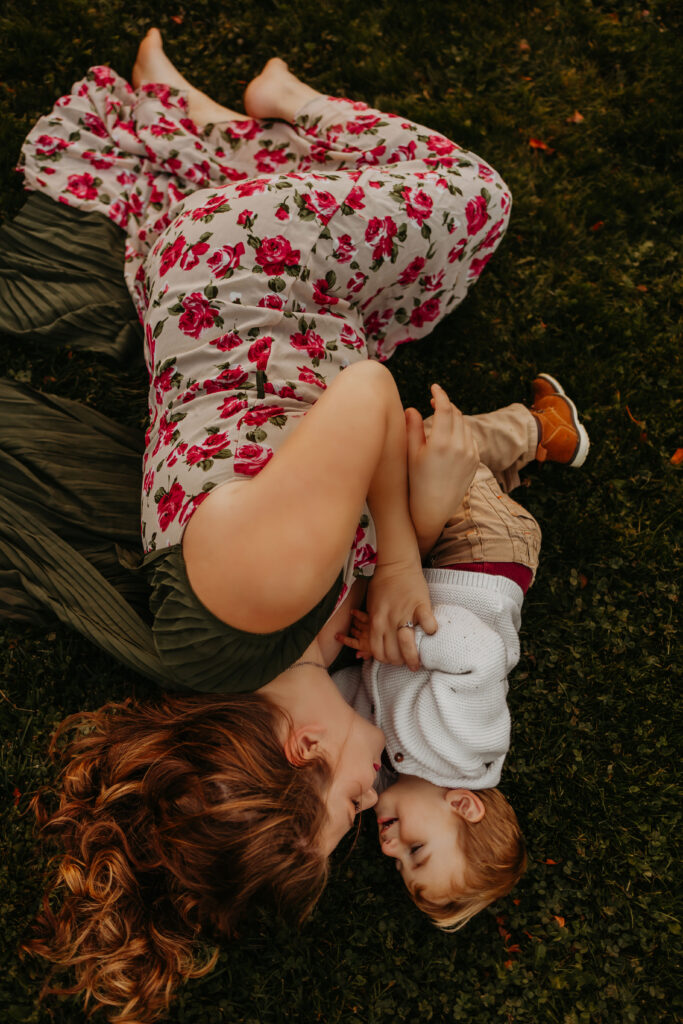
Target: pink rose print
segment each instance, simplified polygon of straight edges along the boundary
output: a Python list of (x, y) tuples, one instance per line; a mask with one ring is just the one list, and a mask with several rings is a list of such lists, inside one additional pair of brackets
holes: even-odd
[(185, 390), (178, 393), (177, 398), (182, 404), (186, 404), (194, 400), (200, 387), (199, 381), (195, 381)]
[(265, 370), (267, 366), (273, 340), (272, 336), (264, 336), (256, 340), (250, 347), (248, 351), (248, 357), (250, 361), (255, 363), (257, 370)]
[(393, 249), (393, 237), (397, 231), (397, 227), (392, 217), (388, 216), (383, 218), (374, 217), (370, 219), (365, 234), (365, 239), (373, 248), (373, 260), (382, 260), (384, 256), (391, 257)]
[(113, 84), (115, 80), (115, 77), (110, 68), (103, 66), (92, 67), (91, 72), (97, 86), (101, 88)]
[(466, 239), (461, 239), (451, 249), (448, 254), (448, 261), (452, 263), (459, 259), (463, 252), (466, 245)]
[(218, 312), (200, 292), (194, 292), (184, 298), (181, 303), (184, 311), (180, 316), (178, 324), (180, 330), (186, 335), (198, 339), (200, 334), (206, 329), (214, 326), (215, 321), (218, 316)]
[(365, 204), (363, 201), (365, 195), (364, 191), (361, 187), (356, 185), (350, 191), (347, 195), (344, 201), (344, 204), (354, 210), (359, 210), (364, 208)]
[(502, 232), (504, 229), (505, 219), (502, 218), (490, 229), (480, 247), (483, 249), (488, 248), (495, 244), (500, 237)]
[(339, 302), (339, 298), (328, 294), (328, 290), (330, 286), (330, 282), (325, 278), (315, 281), (313, 288), (313, 297), (315, 302), (322, 306), (326, 305), (330, 306)]
[(263, 148), (255, 153), (256, 166), (259, 173), (270, 173), (276, 170), (278, 166), (287, 163), (288, 157), (285, 146), (273, 149)]
[(83, 152), (83, 159), (87, 160), (95, 170), (104, 170), (108, 169), (115, 164), (116, 160), (115, 156), (104, 156), (100, 154), (97, 154), (93, 151), (87, 150)]
[(444, 276), (444, 270), (441, 270), (438, 274), (425, 275), (422, 282), (424, 290), (429, 291), (437, 291), (442, 287)]
[(208, 491), (203, 491), (188, 500), (182, 510), (179, 519), (179, 524), (183, 525), (189, 520), (196, 509), (208, 496), (210, 492)]
[(248, 221), (252, 219), (254, 215), (253, 211), (245, 209), (246, 210), (241, 211), (237, 219), (237, 225), (244, 226)]
[(292, 267), (297, 266), (300, 258), (300, 250), (294, 250), (284, 236), (275, 236), (263, 239), (255, 255), (255, 261), (266, 273), (276, 276), (283, 274), (285, 267)]
[(149, 470), (145, 475), (143, 481), (143, 488), (144, 492), (148, 495), (152, 489), (154, 483), (154, 479), (155, 475), (154, 470)]
[(446, 138), (437, 134), (432, 134), (427, 140), (427, 145), (430, 151), (442, 155), (446, 155), (451, 153), (458, 148), (455, 144)]
[(163, 116), (155, 123), (150, 126), (151, 134), (157, 137), (169, 137), (179, 132), (179, 129), (173, 121)]
[(354, 120), (347, 122), (346, 127), (347, 132), (358, 135), (370, 130), (380, 123), (380, 118), (375, 115), (363, 115)]
[(230, 397), (225, 399), (219, 407), (218, 411), (220, 418), (227, 419), (246, 408), (248, 403), (245, 400), (233, 397)]
[(410, 322), (416, 327), (421, 328), (426, 322), (430, 322), (434, 320), (438, 317), (440, 309), (440, 301), (436, 298), (431, 298), (422, 303), (413, 310), (410, 316)]
[(337, 242), (337, 248), (332, 255), (341, 263), (349, 262), (357, 252), (350, 235), (345, 234), (340, 236)]
[(360, 270), (354, 273), (347, 286), (348, 293), (355, 294), (362, 290), (364, 285), (367, 280), (367, 276)]
[(277, 209), (275, 214), (276, 218), (282, 221), (290, 220), (290, 214), (288, 208), (284, 205), (280, 205)]
[(161, 373), (154, 377), (153, 382), (153, 386), (155, 390), (157, 404), (163, 403), (163, 395), (172, 389), (172, 379), (175, 373), (175, 360), (172, 364)]
[(262, 192), (266, 189), (267, 183), (264, 179), (252, 179), (239, 183), (235, 187), (236, 194), (241, 198), (249, 197)]
[(252, 120), (231, 121), (222, 127), (222, 131), (234, 140), (239, 140), (243, 139), (248, 140), (252, 139), (258, 135), (262, 129), (260, 122)]
[(320, 375), (315, 373), (307, 367), (298, 366), (299, 375), (298, 379), (303, 382), (315, 385), (323, 390), (326, 390), (326, 384)]
[(468, 276), (470, 280), (477, 279), (491, 258), (492, 252), (479, 259), (473, 259), (470, 265)]
[(258, 300), (257, 305), (260, 307), (276, 309), (282, 309), (284, 305), (283, 299), (278, 295), (270, 293)]
[(248, 411), (239, 421), (238, 426), (245, 424), (251, 426), (259, 426), (265, 423), (271, 418), (284, 415), (286, 410), (281, 406), (257, 406)]
[(229, 351), (243, 343), (241, 338), (236, 332), (230, 332), (210, 341), (209, 344), (216, 347), (220, 351)]
[(381, 145), (364, 151), (356, 162), (357, 166), (365, 165), (369, 165), (373, 166), (378, 164), (386, 149), (385, 145)]
[(466, 207), (466, 214), (468, 226), (468, 235), (474, 235), (483, 227), (488, 219), (488, 215), (486, 207), (486, 201), (483, 196), (477, 196), (469, 201)]
[(239, 268), (241, 257), (245, 251), (245, 246), (241, 241), (233, 245), (225, 245), (220, 249), (216, 250), (206, 262), (211, 267), (214, 277), (219, 278), (223, 278), (235, 269)]
[(48, 157), (52, 156), (56, 153), (67, 148), (72, 144), (62, 139), (43, 134), (35, 141), (36, 153), (39, 156)]
[(304, 199), (306, 207), (315, 214), (323, 225), (326, 225), (339, 207), (333, 195), (328, 192), (315, 190), (311, 193), (307, 193)]
[(195, 465), (205, 460), (214, 458), (216, 454), (229, 446), (230, 442), (226, 433), (217, 433), (208, 435), (203, 445), (199, 445), (191, 446), (188, 450), (185, 458), (188, 465)]
[(303, 333), (298, 332), (290, 336), (290, 345), (295, 349), (307, 352), (310, 358), (319, 360), (325, 358), (326, 353), (324, 339), (314, 331), (309, 329)]
[(197, 242), (190, 246), (183, 255), (180, 262), (181, 269), (190, 270), (197, 266), (202, 255), (210, 248), (208, 242)]
[(98, 194), (95, 184), (95, 180), (92, 175), (87, 172), (81, 175), (73, 174), (69, 175), (68, 179), (67, 190), (80, 199), (89, 200), (96, 199)]
[(362, 350), (365, 344), (364, 339), (347, 323), (345, 323), (340, 334), (340, 342), (349, 348), (357, 350)]
[(160, 260), (160, 268), (159, 272), (160, 276), (164, 276), (177, 262), (181, 256), (186, 244), (185, 238), (181, 235), (170, 245), (166, 247), (162, 253)]
[(383, 332), (386, 325), (393, 315), (393, 311), (389, 310), (385, 310), (381, 312), (374, 311), (365, 318), (364, 326), (368, 335), (376, 336)]
[(173, 484), (169, 492), (164, 493), (159, 500), (157, 510), (159, 525), (162, 532), (165, 532), (178, 514), (185, 497), (185, 492), (181, 485), (176, 480)]
[(387, 161), (388, 164), (404, 161), (411, 161), (416, 159), (416, 149), (417, 149), (415, 140), (411, 140), (408, 144), (396, 147)]
[(248, 380), (248, 373), (239, 367), (223, 370), (217, 377), (203, 381), (203, 388), (206, 394), (210, 394), (233, 389), (240, 387)]
[(501, 197), (500, 202), (501, 212), (507, 213), (510, 208), (511, 198), (508, 193), (503, 193)]
[(406, 286), (416, 281), (425, 265), (425, 259), (422, 257), (415, 257), (399, 276), (398, 281), (401, 286)]
[(417, 190), (407, 187), (402, 190), (402, 194), (406, 202), (406, 213), (408, 217), (416, 222), (421, 227), (424, 222), (431, 214), (433, 206), (433, 200), (427, 193), (422, 190)]
[(143, 92), (149, 95), (153, 95), (161, 104), (166, 109), (172, 108), (171, 95), (171, 91), (169, 86), (161, 83), (147, 83), (141, 87)]
[(254, 443), (246, 443), (239, 446), (235, 453), (234, 470), (238, 473), (249, 476), (257, 475), (271, 459), (273, 455), (273, 450)]
[(493, 180), (494, 174), (493, 170), (487, 165), (483, 163), (478, 163), (478, 176), (483, 180), (489, 182)]
[(91, 133), (101, 138), (107, 138), (108, 134), (107, 130), (102, 120), (94, 114), (90, 113), (86, 113), (84, 116), (84, 127)]

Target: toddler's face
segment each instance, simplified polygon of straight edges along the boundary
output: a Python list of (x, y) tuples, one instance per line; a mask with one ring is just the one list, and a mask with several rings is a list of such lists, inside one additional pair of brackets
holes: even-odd
[(394, 860), (404, 882), (411, 893), (419, 884), (424, 897), (435, 903), (448, 902), (454, 890), (465, 888), (465, 873), (466, 863), (459, 844), (459, 832), (462, 825), (460, 806), (463, 800), (473, 796), (468, 790), (449, 790), (413, 776), (405, 775), (381, 794), (374, 808), (378, 820), (380, 846), (383, 853)]

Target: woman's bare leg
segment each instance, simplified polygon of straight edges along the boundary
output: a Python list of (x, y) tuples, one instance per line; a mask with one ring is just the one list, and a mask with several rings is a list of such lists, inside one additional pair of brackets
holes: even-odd
[(266, 64), (263, 70), (246, 88), (243, 101), (246, 110), (251, 117), (262, 119), (280, 119), (291, 123), (300, 109), (313, 99), (319, 98), (322, 94), (299, 80), (288, 68), (287, 64), (279, 58), (272, 58)]
[(207, 123), (218, 124), (226, 121), (243, 120), (250, 120), (249, 116), (237, 112), (221, 105), (193, 86), (182, 76), (164, 52), (161, 35), (158, 29), (151, 28), (140, 45), (132, 75), (132, 84), (137, 88), (145, 84), (164, 84), (188, 92), (188, 114), (198, 127), (204, 127)]

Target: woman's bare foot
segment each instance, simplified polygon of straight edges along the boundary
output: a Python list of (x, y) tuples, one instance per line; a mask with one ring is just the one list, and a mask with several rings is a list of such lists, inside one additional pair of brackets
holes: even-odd
[(271, 58), (266, 64), (262, 72), (250, 82), (245, 91), (243, 100), (245, 109), (252, 118), (267, 119), (274, 118), (292, 122), (300, 109), (313, 99), (318, 98), (321, 94), (301, 81), (289, 71), (287, 64), (279, 58)]
[(164, 52), (161, 34), (157, 28), (151, 28), (140, 44), (132, 74), (132, 83), (136, 89), (145, 84), (165, 84), (187, 93), (188, 105), (188, 114), (198, 127), (203, 127), (209, 123), (215, 124), (235, 120), (250, 120), (247, 116), (220, 105), (205, 94), (191, 85), (179, 72)]

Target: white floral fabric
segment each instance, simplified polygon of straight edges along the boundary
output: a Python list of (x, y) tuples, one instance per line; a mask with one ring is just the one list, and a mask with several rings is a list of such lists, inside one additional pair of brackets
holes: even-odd
[[(387, 361), (397, 346), (423, 337), (464, 298), (497, 247), (508, 223), (511, 198), (505, 183), (487, 163), (430, 129), (357, 102), (325, 96), (303, 107), (292, 125), (277, 121), (235, 120), (200, 131), (188, 116), (186, 95), (163, 84), (134, 89), (108, 67), (94, 67), (30, 132), (20, 162), (27, 188), (43, 190), (59, 202), (104, 213), (127, 233), (125, 278), (143, 324), (150, 389), (142, 503), (142, 541), (146, 551), (178, 544), (193, 511), (216, 486), (257, 475), (328, 385), (350, 363), (369, 358)], [(376, 556), (373, 526), (367, 514), (361, 522), (345, 571), (344, 595), (354, 575), (371, 575)]]

